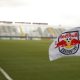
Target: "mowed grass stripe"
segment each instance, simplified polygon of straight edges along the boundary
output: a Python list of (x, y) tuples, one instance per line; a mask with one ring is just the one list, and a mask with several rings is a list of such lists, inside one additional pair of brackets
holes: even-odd
[(48, 57), (48, 53), (49, 45), (50, 45), (52, 41), (48, 40), (35, 41), (31, 41), (23, 40), (19, 41), (13, 40), (14, 41), (6, 40), (2, 41), (0, 41), (0, 63), (1, 67), (5, 69), (6, 73), (7, 71), (9, 75), (10, 74), (11, 77), (15, 80), (80, 80), (80, 57), (76, 57), (62, 58), (52, 62), (49, 61)]

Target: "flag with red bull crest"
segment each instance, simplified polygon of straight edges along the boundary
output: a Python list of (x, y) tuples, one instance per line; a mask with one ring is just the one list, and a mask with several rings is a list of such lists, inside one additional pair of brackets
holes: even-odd
[(73, 29), (72, 29), (68, 31), (63, 32), (62, 34), (58, 36), (56, 40), (54, 41), (53, 42), (50, 46), (49, 49), (49, 57), (50, 61), (52, 61), (60, 58), (66, 56), (79, 56), (80, 54), (80, 47), (79, 49), (80, 45), (80, 40), (79, 36), (80, 32), (79, 29), (80, 31), (80, 27), (78, 27)]

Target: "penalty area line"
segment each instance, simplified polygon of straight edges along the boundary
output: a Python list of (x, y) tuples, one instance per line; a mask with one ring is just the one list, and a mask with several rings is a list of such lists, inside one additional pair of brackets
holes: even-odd
[(0, 72), (4, 75), (7, 80), (13, 80), (4, 70), (4, 69), (0, 67)]

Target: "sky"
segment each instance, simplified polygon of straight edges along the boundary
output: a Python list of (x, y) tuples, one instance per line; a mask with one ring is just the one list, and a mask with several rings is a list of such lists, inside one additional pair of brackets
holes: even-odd
[(3, 21), (14, 21), (12, 22), (18, 21), (33, 22), (40, 22), (47, 23), (51, 25), (60, 25), (65, 26), (63, 25), (68, 26), (80, 26), (80, 0), (0, 0), (0, 20)]

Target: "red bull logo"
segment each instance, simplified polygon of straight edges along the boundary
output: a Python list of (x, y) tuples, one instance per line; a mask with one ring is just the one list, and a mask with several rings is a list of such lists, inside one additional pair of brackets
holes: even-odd
[(74, 54), (78, 51), (80, 42), (79, 37), (79, 32), (77, 31), (70, 31), (68, 32), (62, 33), (58, 38), (58, 42), (56, 43), (56, 47), (54, 48), (58, 48), (61, 53), (66, 55), (73, 54)]

